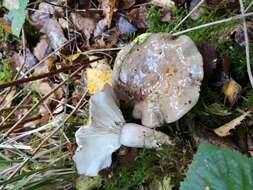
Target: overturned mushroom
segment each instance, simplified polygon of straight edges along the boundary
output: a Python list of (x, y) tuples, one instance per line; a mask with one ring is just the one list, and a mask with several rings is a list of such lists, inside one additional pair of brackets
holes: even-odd
[(130, 147), (135, 147), (158, 148), (162, 144), (172, 144), (168, 136), (160, 132), (136, 124), (128, 123), (126, 124), (122, 114), (117, 104), (116, 99), (111, 87), (111, 86), (105, 86), (104, 91), (97, 93), (90, 98), (90, 115), (88, 124), (80, 128), (76, 133), (76, 141), (78, 145), (78, 148), (73, 158), (76, 163), (77, 169), (80, 174), (84, 174), (90, 176), (96, 176), (100, 170), (109, 167), (112, 161), (111, 155), (115, 151), (122, 145)]
[(198, 101), (201, 82), (203, 78), (203, 65), (201, 55), (192, 40), (186, 36), (180, 36), (177, 40), (172, 40), (169, 34), (163, 33), (149, 34), (147, 33), (140, 36), (125, 48), (119, 52), (114, 65), (113, 72), (113, 84), (117, 97), (120, 99), (134, 104), (133, 116), (138, 119), (141, 119), (144, 126), (153, 127), (158, 126), (164, 122), (170, 123), (179, 119), (189, 111)]

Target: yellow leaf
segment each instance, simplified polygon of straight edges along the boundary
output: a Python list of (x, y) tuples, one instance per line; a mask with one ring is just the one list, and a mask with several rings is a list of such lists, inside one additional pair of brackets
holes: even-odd
[(87, 69), (87, 75), (88, 89), (88, 93), (91, 95), (96, 93), (97, 92), (102, 90), (105, 84), (112, 84), (112, 70), (110, 69), (103, 70), (99, 69)]
[(71, 55), (69, 58), (69, 60), (73, 61), (77, 60), (80, 56), (82, 54), (79, 53), (78, 53)]
[(230, 79), (223, 87), (223, 92), (225, 96), (225, 101), (227, 98), (230, 104), (234, 104), (237, 99), (239, 94), (241, 90), (241, 86), (234, 80), (231, 77)]

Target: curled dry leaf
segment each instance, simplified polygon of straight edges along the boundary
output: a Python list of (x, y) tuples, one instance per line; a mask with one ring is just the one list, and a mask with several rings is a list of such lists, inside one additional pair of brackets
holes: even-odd
[(147, 10), (145, 6), (141, 6), (138, 8), (136, 8), (130, 11), (128, 15), (128, 17), (129, 21), (137, 27), (137, 28), (142, 29), (146, 29), (147, 27), (147, 23), (145, 19), (145, 15), (147, 11)]
[(86, 37), (88, 42), (91, 36), (94, 31), (95, 27), (95, 23), (94, 19), (93, 19), (89, 17), (83, 17), (82, 15), (75, 13), (71, 13), (71, 18), (74, 25), (78, 30), (82, 31), (82, 32)]
[(23, 64), (24, 62), (24, 55), (16, 54), (13, 56), (13, 61), (15, 64), (17, 72), (19, 69), (20, 71), (22, 64), (23, 66), (23, 67), (22, 70), (30, 69), (32, 67), (37, 63), (37, 61), (33, 54), (31, 53), (30, 49), (27, 48), (26, 51), (26, 58), (24, 66)]
[(98, 37), (98, 36), (102, 35), (102, 33), (106, 30), (107, 26), (107, 20), (108, 19), (104, 18), (102, 19), (98, 22), (94, 31), (94, 37)]
[(62, 8), (58, 6), (54, 6), (50, 4), (42, 2), (42, 3), (39, 4), (39, 9), (33, 13), (32, 18), (33, 22), (34, 22), (39, 25), (43, 26), (52, 16), (53, 15), (61, 14), (63, 12)]
[(48, 19), (47, 21), (42, 28), (41, 31), (42, 32), (46, 34), (50, 40), (51, 47), (54, 49), (57, 49), (63, 45), (67, 40), (65, 37), (62, 29), (61, 26), (56, 19)]
[(115, 10), (116, 0), (100, 0), (101, 8), (103, 9), (103, 13), (106, 18), (108, 27), (109, 29), (111, 26), (111, 24), (113, 16), (114, 10)]
[(120, 17), (117, 23), (118, 28), (121, 33), (133, 33), (137, 31), (137, 28), (135, 26), (130, 23), (129, 23), (127, 19), (123, 17)]
[(235, 128), (237, 126), (241, 124), (241, 123), (246, 117), (251, 115), (251, 112), (249, 111), (245, 113), (229, 122), (222, 126), (214, 130), (214, 132), (218, 135), (222, 137), (227, 136), (231, 134), (230, 131), (231, 130)]
[(232, 106), (235, 103), (238, 98), (239, 95), (241, 91), (241, 86), (236, 81), (231, 78), (230, 79), (223, 87), (223, 91), (225, 98), (225, 102), (227, 98), (229, 102)]
[(159, 10), (161, 14), (161, 21), (164, 22), (170, 22), (172, 18), (172, 13), (170, 9), (166, 8), (162, 8)]
[(49, 45), (49, 38), (48, 40), (47, 36), (43, 35), (40, 39), (39, 43), (36, 46), (33, 51), (35, 57), (40, 61), (48, 54), (52, 51), (52, 49)]
[[(7, 108), (11, 107), (12, 101), (13, 98), (16, 93), (16, 89), (15, 88), (11, 90), (6, 97), (4, 96), (0, 96), (0, 100), (2, 103), (2, 105), (0, 105), (1, 110), (3, 108)], [(5, 97), (5, 99), (4, 100), (1, 98)]]

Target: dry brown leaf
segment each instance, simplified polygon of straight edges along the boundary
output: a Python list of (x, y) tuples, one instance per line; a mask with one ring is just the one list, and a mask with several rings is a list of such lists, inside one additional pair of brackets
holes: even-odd
[(116, 0), (100, 0), (101, 7), (103, 11), (104, 16), (106, 17), (108, 28), (112, 27), (111, 26), (111, 24), (113, 16), (114, 10), (115, 10)]
[(71, 13), (71, 18), (73, 23), (78, 30), (82, 31), (82, 33), (86, 36), (87, 40), (87, 44), (88, 43), (91, 36), (94, 31), (96, 26), (95, 27), (95, 23), (94, 19), (93, 19), (89, 17), (84, 17), (79, 14), (75, 13)]
[(223, 92), (225, 96), (225, 102), (227, 98), (230, 104), (234, 104), (236, 100), (237, 100), (241, 90), (241, 86), (234, 80), (231, 77), (230, 79), (223, 87)]
[(54, 6), (50, 4), (42, 2), (42, 3), (39, 4), (39, 9), (37, 11), (36, 10), (32, 16), (32, 20), (37, 24), (43, 26), (52, 16), (53, 15), (59, 15), (63, 13), (63, 9), (59, 6)]
[(236, 126), (240, 125), (243, 120), (248, 116), (250, 116), (251, 112), (249, 111), (245, 113), (229, 122), (222, 126), (214, 130), (214, 132), (218, 135), (222, 137), (227, 136), (229, 136), (231, 134), (230, 131), (231, 130), (235, 128)]
[(48, 40), (47, 35), (46, 37), (45, 35), (41, 37), (39, 42), (36, 46), (33, 51), (35, 57), (40, 61), (48, 54), (52, 51), (51, 47), (49, 45), (49, 38)]
[(12, 100), (14, 96), (16, 93), (16, 89), (15, 88), (11, 90), (8, 94), (3, 102), (3, 107), (6, 108), (10, 108), (12, 103)]
[(146, 29), (147, 27), (147, 23), (145, 19), (145, 17), (147, 10), (145, 6), (141, 6), (138, 8), (133, 9), (129, 12), (128, 17), (129, 21), (134, 24), (137, 28), (142, 29)]
[[(37, 62), (37, 61), (34, 56), (31, 52), (30, 49), (27, 48), (26, 51), (26, 57), (25, 64), (23, 65), (24, 61), (24, 55), (18, 54), (14, 54), (13, 58), (12, 59), (15, 64), (15, 69), (18, 70), (19, 70), (22, 68), (22, 71), (27, 69), (27, 70), (34, 66)], [(24, 67), (21, 66), (24, 65), (22, 66)]]
[(98, 36), (102, 35), (102, 33), (106, 30), (107, 26), (107, 20), (108, 19), (104, 18), (102, 19), (98, 22), (94, 31), (94, 37), (98, 37)]
[(51, 47), (54, 49), (57, 49), (61, 47), (67, 40), (65, 37), (62, 29), (61, 26), (56, 19), (48, 19), (44, 24), (41, 30), (41, 32), (46, 33), (48, 37), (50, 40)]

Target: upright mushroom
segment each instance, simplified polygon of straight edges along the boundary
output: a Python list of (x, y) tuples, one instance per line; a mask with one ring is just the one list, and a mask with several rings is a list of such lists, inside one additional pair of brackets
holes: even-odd
[(203, 65), (202, 57), (194, 43), (189, 37), (184, 35), (173, 41), (168, 33), (157, 33), (155, 34), (145, 34), (140, 36), (126, 47), (120, 51), (116, 59), (113, 70), (113, 86), (117, 96), (120, 99), (131, 103), (134, 105), (133, 116), (138, 119), (141, 119), (144, 126), (153, 127), (159, 126), (163, 122), (171, 123), (177, 120), (187, 113), (198, 101), (201, 82), (203, 78)]
[(117, 104), (117, 102), (111, 86), (107, 85), (102, 92), (98, 92), (90, 98), (90, 112), (88, 124), (86, 126), (80, 127), (76, 134), (76, 140), (78, 147), (73, 158), (76, 163), (77, 169), (80, 174), (84, 174), (90, 176), (96, 176), (100, 170), (109, 167), (112, 161), (111, 155), (115, 151), (122, 145), (130, 147), (135, 147), (158, 148), (162, 144), (172, 144), (168, 136), (160, 132), (136, 124), (130, 123), (126, 124), (122, 114)]

